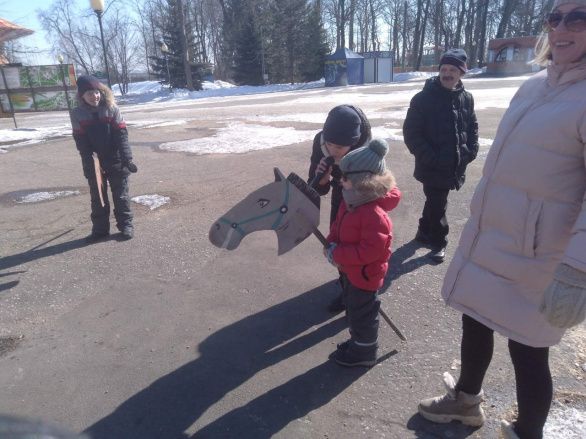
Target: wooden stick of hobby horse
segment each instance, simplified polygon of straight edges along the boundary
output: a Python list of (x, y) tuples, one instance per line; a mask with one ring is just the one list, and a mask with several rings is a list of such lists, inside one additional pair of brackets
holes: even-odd
[(104, 207), (105, 205), (103, 193), (103, 180), (101, 166), (98, 157), (95, 155), (93, 155), (95, 173), (98, 190), (101, 206)]

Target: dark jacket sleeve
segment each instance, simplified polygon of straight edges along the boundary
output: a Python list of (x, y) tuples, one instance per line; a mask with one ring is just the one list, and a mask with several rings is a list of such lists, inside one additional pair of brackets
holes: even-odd
[[(311, 183), (316, 174), (316, 170), (319, 163), (324, 156), (321, 150), (321, 131), (316, 134), (313, 141), (312, 152), (310, 162), (309, 174), (308, 183)], [(325, 185), (318, 185), (314, 188), (318, 194), (322, 196), (327, 194), (330, 189), (330, 182)]]
[(113, 110), (113, 116), (111, 128), (112, 128), (112, 140), (115, 146), (120, 152), (121, 158), (123, 162), (129, 162), (133, 159), (131, 150), (130, 146), (128, 142), (128, 133), (127, 129), (126, 124), (122, 116), (118, 107), (114, 105)]
[(474, 108), (474, 101), (473, 96), (469, 93), (470, 99), (470, 108), (468, 125), (467, 142), (466, 146), (467, 146), (469, 156), (468, 158), (468, 162), (473, 161), (476, 157), (479, 149), (478, 134), (478, 124), (477, 119)]
[(418, 161), (428, 166), (432, 166), (437, 160), (436, 154), (432, 147), (427, 141), (425, 137), (425, 111), (421, 101), (423, 96), (419, 93), (412, 98), (403, 127), (404, 141), (410, 151)]
[(71, 120), (73, 131), (73, 137), (77, 148), (81, 157), (83, 173), (86, 178), (90, 178), (94, 173), (94, 167), (92, 155), (93, 153), (87, 134), (81, 125), (74, 111), (71, 114)]

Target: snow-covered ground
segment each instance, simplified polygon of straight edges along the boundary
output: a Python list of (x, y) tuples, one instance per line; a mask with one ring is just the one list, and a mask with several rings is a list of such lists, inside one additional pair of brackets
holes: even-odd
[[(125, 103), (123, 113), (154, 108), (167, 109), (195, 99), (231, 99), (235, 101), (246, 99), (246, 95), (270, 93), (276, 94), (287, 93), (289, 98), (285, 104), (289, 110), (296, 107), (303, 108), (304, 103), (318, 102), (323, 98), (306, 93), (302, 95), (291, 93), (300, 90), (318, 90), (324, 88), (324, 79), (315, 82), (299, 84), (274, 84), (262, 86), (237, 86), (221, 81), (203, 83), (204, 90), (196, 92), (180, 89), (171, 91), (156, 81), (147, 81), (130, 84), (128, 93), (122, 98), (117, 84), (112, 87), (121, 103)], [(323, 119), (323, 114), (288, 111), (288, 115), (249, 115), (245, 119), (228, 125), (206, 138), (195, 139), (191, 141), (171, 142), (161, 145), (162, 149), (203, 154), (245, 152), (255, 149), (263, 149), (291, 144), (311, 139), (313, 132), (262, 125), (255, 126), (255, 122), (312, 122)], [(0, 129), (0, 154), (8, 152), (11, 148), (43, 142), (50, 139), (71, 135), (71, 124), (61, 113), (39, 113), (38, 126)], [(500, 78), (495, 78), (495, 88), (475, 91), (476, 108), (505, 108), (517, 87), (499, 87)], [(379, 96), (360, 92), (362, 87), (374, 87), (378, 85), (366, 85), (337, 90), (335, 97), (339, 103), (352, 102), (358, 99), (362, 101), (379, 100)], [(150, 128), (185, 124), (194, 119), (181, 119), (165, 120), (128, 118), (129, 127)], [(436, 74), (435, 72), (409, 72), (395, 75), (394, 85), (400, 86), (403, 82), (426, 79)], [(374, 135), (393, 140), (402, 140), (401, 126), (391, 127), (386, 126), (374, 128)], [(368, 113), (369, 118), (404, 119), (407, 109), (405, 105), (402, 111)], [(408, 101), (415, 91), (397, 91), (385, 97), (389, 104)], [(474, 76), (482, 72), (478, 69), (469, 71), (466, 81), (475, 81)], [(232, 141), (235, 130), (239, 133), (237, 142)], [(259, 135), (267, 141), (259, 141)], [(491, 139), (484, 139), (485, 144)]]

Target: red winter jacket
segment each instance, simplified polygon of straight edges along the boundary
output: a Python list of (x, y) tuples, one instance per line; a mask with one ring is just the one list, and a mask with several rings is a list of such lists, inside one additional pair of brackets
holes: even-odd
[(395, 187), (383, 197), (360, 206), (352, 211), (348, 210), (345, 201), (341, 203), (336, 219), (332, 225), (326, 241), (338, 243), (333, 252), (333, 260), (339, 267), (341, 271), (347, 275), (349, 280), (355, 287), (374, 292), (382, 286), (388, 267), (388, 262), (391, 255), (392, 223), (387, 213), (397, 206), (401, 197), (401, 191)]

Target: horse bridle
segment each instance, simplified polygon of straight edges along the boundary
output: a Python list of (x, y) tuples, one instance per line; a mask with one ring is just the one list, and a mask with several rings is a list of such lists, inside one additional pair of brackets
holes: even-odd
[(279, 214), (272, 225), (271, 224), (270, 230), (276, 230), (280, 225), (285, 215), (289, 209), (288, 204), (290, 193), (290, 183), (288, 180), (284, 180), (285, 184), (285, 188), (284, 199), (282, 203), (279, 207), (265, 213), (242, 220), (239, 222), (234, 222), (229, 220), (222, 216), (218, 221), (222, 223), (227, 224), (232, 228), (227, 235), (222, 247), (225, 247), (226, 243), (229, 242), (234, 231), (240, 232), (241, 236), (246, 236), (246, 231), (242, 229), (242, 225), (253, 222), (274, 214)]

